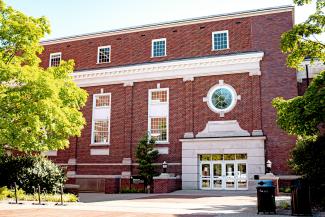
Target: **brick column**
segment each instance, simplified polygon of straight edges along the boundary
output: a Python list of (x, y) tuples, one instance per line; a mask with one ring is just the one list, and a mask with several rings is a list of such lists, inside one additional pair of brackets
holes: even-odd
[(183, 79), (185, 87), (185, 128), (186, 132), (184, 136), (185, 137), (193, 137), (194, 128), (193, 123), (194, 125), (193, 116), (193, 84), (194, 78), (192, 77), (187, 77)]
[(129, 171), (131, 175), (132, 165), (132, 138), (132, 128), (133, 108), (133, 82), (127, 82), (129, 83), (124, 83), (125, 91), (125, 109), (124, 114), (125, 118), (124, 127), (124, 145), (123, 154), (124, 158), (122, 163), (126, 162), (130, 163), (130, 169)]
[(262, 122), (261, 111), (261, 97), (260, 76), (258, 75), (253, 75), (251, 76), (252, 86), (251, 88), (252, 92), (252, 116), (253, 114), (252, 121), (253, 130), (252, 135), (254, 136), (263, 135), (262, 129), (262, 125), (261, 120)]

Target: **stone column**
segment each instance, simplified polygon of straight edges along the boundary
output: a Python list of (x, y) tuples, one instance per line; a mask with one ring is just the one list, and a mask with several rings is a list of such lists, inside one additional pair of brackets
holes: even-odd
[(185, 87), (185, 126), (186, 132), (184, 136), (186, 138), (193, 138), (194, 136), (194, 130), (193, 109), (193, 85), (194, 77), (185, 77), (183, 79)]

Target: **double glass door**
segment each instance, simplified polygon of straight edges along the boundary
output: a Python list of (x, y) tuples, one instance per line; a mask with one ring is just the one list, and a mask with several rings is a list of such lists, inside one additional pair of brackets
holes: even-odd
[(208, 190), (210, 189), (215, 190), (247, 190), (247, 178), (246, 161), (230, 161), (227, 160), (223, 161), (200, 161), (200, 188)]

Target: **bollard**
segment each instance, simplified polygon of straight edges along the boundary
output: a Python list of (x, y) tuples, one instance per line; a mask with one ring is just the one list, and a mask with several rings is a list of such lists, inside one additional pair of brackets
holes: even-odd
[(17, 187), (16, 181), (15, 183), (14, 181), (14, 186), (15, 198), (15, 202), (9, 202), (9, 204), (21, 204), (23, 203), (18, 203)]
[(38, 183), (38, 189), (37, 187), (38, 191), (38, 203), (31, 203), (34, 205), (45, 205), (45, 203), (41, 203), (41, 193), (40, 186)]
[(60, 190), (60, 203), (56, 203), (55, 205), (59, 205), (63, 206), (67, 205), (63, 203), (63, 185), (61, 185)]

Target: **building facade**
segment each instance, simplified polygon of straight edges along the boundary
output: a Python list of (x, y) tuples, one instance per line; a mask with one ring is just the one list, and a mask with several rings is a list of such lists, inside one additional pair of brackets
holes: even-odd
[(290, 98), (297, 96), (297, 80), (295, 71), (286, 67), (286, 58), (280, 51), (280, 35), (293, 27), (293, 6), (280, 7), (212, 16), (103, 32), (51, 40), (42, 42), (45, 49), (41, 56), (43, 67), (56, 66), (62, 60), (74, 59), (76, 64), (73, 76), (76, 83), (87, 91), (89, 96), (86, 106), (82, 110), (87, 123), (80, 138), (70, 138), (70, 146), (66, 150), (52, 151), (47, 153), (54, 162), (67, 167), (69, 182), (79, 184), (82, 190), (103, 191), (114, 191), (121, 179), (137, 175), (137, 165), (135, 157), (135, 150), (138, 142), (145, 135), (156, 138), (156, 148), (160, 154), (157, 164), (157, 170), (161, 170), (162, 161), (168, 162), (168, 173), (181, 178), (183, 189), (208, 189), (245, 190), (255, 186), (254, 175), (261, 175), (265, 173), (265, 162), (270, 159), (273, 163), (272, 170), (275, 174), (284, 175), (290, 174), (287, 164), (288, 155), (295, 142), (295, 137), (289, 136), (277, 127), (275, 110), (271, 104), (272, 99), (279, 96)]

